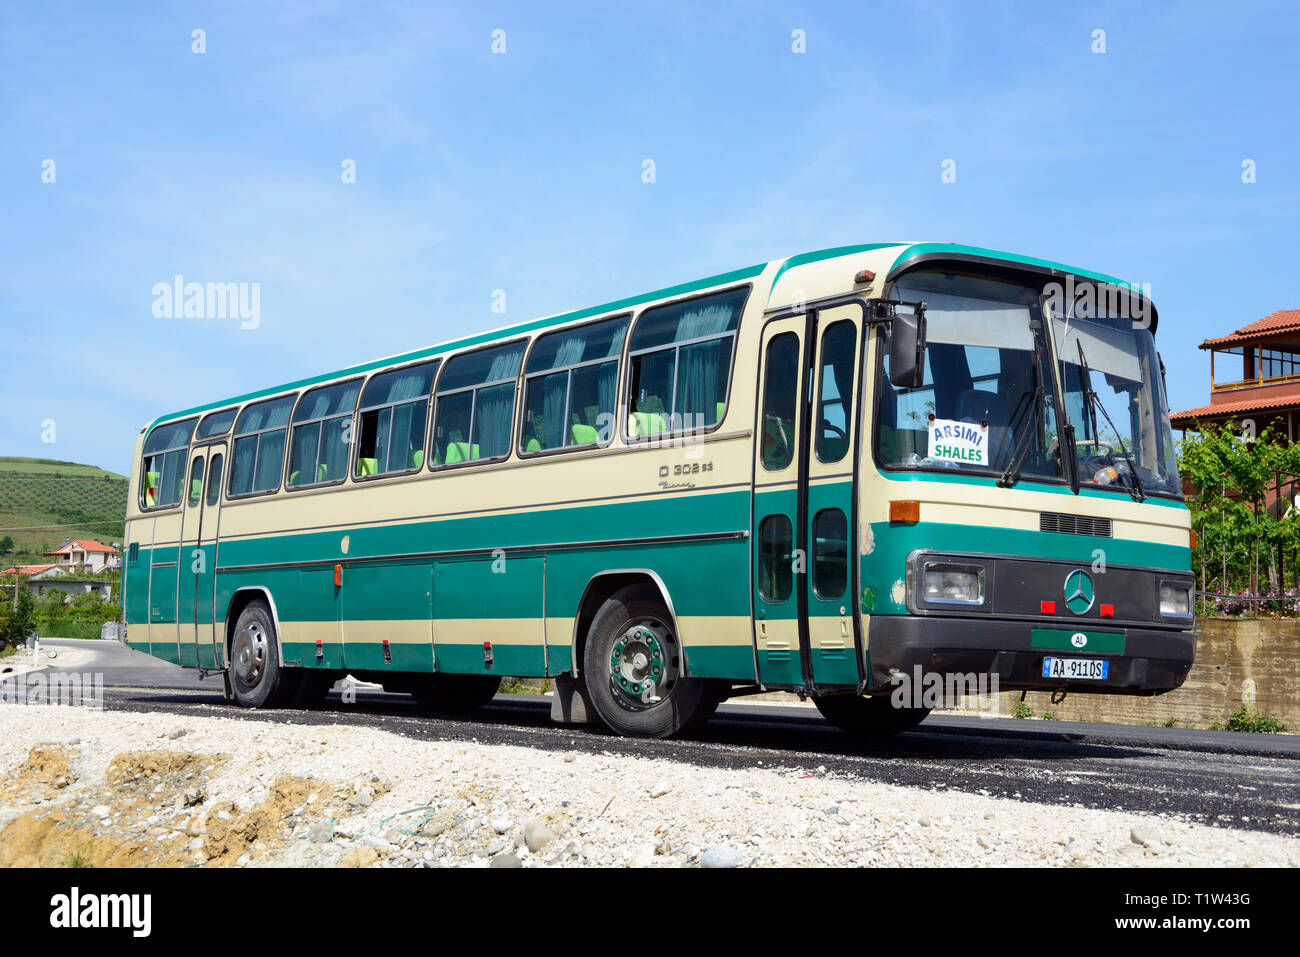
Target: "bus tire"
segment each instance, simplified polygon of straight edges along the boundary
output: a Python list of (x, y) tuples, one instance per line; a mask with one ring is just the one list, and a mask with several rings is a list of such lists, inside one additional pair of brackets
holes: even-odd
[(885, 738), (914, 729), (927, 717), (931, 708), (905, 708), (894, 707), (889, 694), (867, 697), (849, 694), (814, 697), (814, 703), (825, 719), (842, 730), (858, 737), (873, 739)]
[(249, 708), (274, 707), (293, 694), (298, 683), (280, 666), (278, 643), (273, 618), (265, 602), (258, 598), (245, 606), (238, 617), (231, 643), (229, 659), (232, 690), (237, 704)]
[(656, 592), (643, 586), (628, 586), (614, 593), (601, 607), (591, 623), (584, 651), (582, 676), (597, 714), (613, 731), (626, 736), (664, 738), (688, 732), (707, 720), (721, 699), (716, 687), (705, 680), (683, 677), (684, 656), (669, 614)]
[(421, 707), (428, 710), (453, 713), (461, 713), (475, 710), (490, 703), (497, 693), (502, 679), (496, 675), (447, 674), (439, 673), (425, 677), (414, 685), (410, 692)]

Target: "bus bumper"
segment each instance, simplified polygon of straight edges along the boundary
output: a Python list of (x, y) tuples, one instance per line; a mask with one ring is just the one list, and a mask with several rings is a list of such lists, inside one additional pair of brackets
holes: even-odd
[[(879, 692), (891, 688), (891, 675), (899, 672), (912, 678), (918, 665), (922, 673), (996, 675), (1001, 691), (1068, 689), (1072, 693), (1099, 693), (1153, 695), (1173, 690), (1183, 683), (1193, 663), (1195, 636), (1192, 632), (1136, 628), (1114, 629), (1124, 635), (1123, 653), (1091, 654), (1087, 652), (1035, 647), (1032, 632), (1046, 628), (1069, 632), (1058, 623), (907, 616), (872, 616), (869, 621), (868, 646), (871, 690)], [(1043, 658), (1052, 656), (1070, 658), (1103, 658), (1109, 661), (1109, 676), (1100, 680), (1071, 680), (1043, 677)]]

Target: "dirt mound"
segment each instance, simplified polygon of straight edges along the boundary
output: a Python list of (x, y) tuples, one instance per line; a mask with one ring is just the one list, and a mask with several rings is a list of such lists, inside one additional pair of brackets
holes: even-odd
[(113, 758), (106, 772), (106, 784), (112, 792), (112, 802), (120, 807), (135, 805), (163, 806), (180, 800), (187, 806), (200, 803), (206, 795), (207, 782), (229, 759), (229, 755), (219, 754), (204, 755), (177, 751), (134, 751), (119, 754)]
[(77, 777), (71, 767), (78, 753), (74, 748), (55, 745), (39, 745), (31, 748), (26, 761), (5, 777), (0, 794), (7, 798), (21, 795), (28, 800), (32, 795), (47, 796), (52, 792), (63, 789), (76, 781)]
[(179, 866), (185, 863), (181, 848), (171, 849), (154, 842), (125, 841), (113, 835), (98, 835), (72, 824), (62, 815), (31, 811), (20, 816), (0, 831), (0, 867), (116, 867)]

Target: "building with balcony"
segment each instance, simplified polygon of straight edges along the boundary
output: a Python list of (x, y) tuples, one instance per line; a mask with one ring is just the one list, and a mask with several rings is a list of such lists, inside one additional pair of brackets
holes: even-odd
[(1281, 310), (1227, 335), (1206, 340), (1198, 347), (1210, 352), (1211, 366), (1210, 404), (1170, 414), (1174, 429), (1196, 430), (1200, 424), (1232, 422), (1242, 427), (1249, 420), (1256, 435), (1272, 423), (1277, 433), (1293, 441), (1300, 439), (1300, 310)]

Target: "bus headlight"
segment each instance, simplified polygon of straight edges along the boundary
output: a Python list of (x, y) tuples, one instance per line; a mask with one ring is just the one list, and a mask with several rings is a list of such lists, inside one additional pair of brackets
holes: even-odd
[(982, 604), (984, 599), (984, 571), (982, 567), (942, 563), (924, 565), (921, 586), (921, 598), (927, 602), (953, 602), (969, 604)]
[(1179, 582), (1161, 582), (1160, 587), (1159, 602), (1160, 614), (1164, 617), (1191, 617), (1191, 584)]

